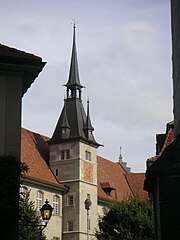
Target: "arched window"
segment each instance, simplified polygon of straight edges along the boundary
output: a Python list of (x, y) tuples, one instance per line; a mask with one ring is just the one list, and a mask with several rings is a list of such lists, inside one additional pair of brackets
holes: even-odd
[(42, 208), (43, 200), (43, 193), (41, 191), (37, 191), (36, 198), (36, 206), (37, 210), (40, 210)]
[(53, 214), (55, 215), (59, 215), (59, 196), (55, 195), (53, 197), (53, 206), (54, 210), (53, 208)]

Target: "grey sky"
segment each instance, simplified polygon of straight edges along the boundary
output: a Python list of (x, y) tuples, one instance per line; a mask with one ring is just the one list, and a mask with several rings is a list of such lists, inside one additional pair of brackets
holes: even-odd
[(17, 0), (1, 0), (0, 17), (1, 43), (41, 56), (47, 63), (43, 71), (23, 99), (23, 126), (33, 131), (46, 135), (51, 136), (62, 108), (65, 89), (62, 85), (67, 82), (70, 60), (72, 41), (72, 31), (71, 20), (75, 17), (79, 22), (76, 33), (79, 69), (81, 83), (87, 87), (83, 90), (83, 102), (86, 109), (86, 99), (90, 97), (90, 106), (91, 118), (95, 131), (96, 140), (105, 146), (98, 150), (98, 154), (113, 161), (117, 161), (119, 156), (119, 148), (121, 144), (123, 158), (133, 170), (137, 172), (145, 170), (145, 160), (155, 154), (155, 134), (165, 132), (165, 123), (173, 119), (172, 110), (171, 44), (170, 15), (170, 5), (168, 0), (94, 0), (90, 1), (80, 0), (33, 0), (29, 1)]

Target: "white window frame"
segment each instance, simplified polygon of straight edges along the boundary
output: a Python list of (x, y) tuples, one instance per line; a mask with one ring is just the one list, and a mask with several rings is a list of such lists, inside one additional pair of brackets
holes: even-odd
[(42, 208), (43, 202), (43, 192), (39, 190), (36, 192), (36, 209), (39, 210)]
[(60, 197), (58, 195), (54, 195), (53, 198), (53, 215), (57, 215), (58, 216), (60, 212)]
[(28, 188), (25, 186), (21, 186), (20, 189), (20, 197), (24, 199), (28, 193)]

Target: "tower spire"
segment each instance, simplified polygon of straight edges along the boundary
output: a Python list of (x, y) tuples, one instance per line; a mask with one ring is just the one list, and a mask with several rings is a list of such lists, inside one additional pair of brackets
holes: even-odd
[(67, 87), (67, 98), (77, 98), (81, 99), (81, 88), (83, 88), (83, 87), (80, 82), (79, 74), (78, 63), (77, 57), (76, 42), (76, 23), (77, 23), (74, 18), (73, 21), (73, 40), (72, 49), (71, 62), (70, 66), (69, 75), (68, 81), (65, 86)]
[(76, 23), (73, 19), (73, 37), (72, 52), (70, 68), (69, 76), (68, 81), (65, 86), (66, 87), (67, 95), (64, 101), (64, 107), (61, 113), (55, 129), (52, 138), (48, 141), (50, 145), (51, 144), (59, 144), (64, 142), (68, 142), (76, 140), (82, 140), (94, 147), (98, 148), (101, 144), (97, 143), (93, 135), (94, 128), (92, 126), (90, 118), (89, 103), (89, 99), (87, 102), (87, 114), (85, 113), (81, 98), (81, 91), (83, 87), (80, 82), (79, 77), (78, 64), (77, 60), (76, 43), (75, 35)]

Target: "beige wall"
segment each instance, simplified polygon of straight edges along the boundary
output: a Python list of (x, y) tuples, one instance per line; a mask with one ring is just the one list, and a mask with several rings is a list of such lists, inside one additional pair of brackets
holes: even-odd
[(54, 215), (52, 215), (51, 219), (45, 229), (45, 233), (47, 237), (48, 240), (53, 240), (53, 237), (59, 237), (60, 240), (62, 240), (62, 196), (60, 193), (60, 191), (55, 190), (54, 191), (52, 186), (42, 187), (40, 184), (39, 186), (36, 184), (24, 182), (24, 185), (22, 186), (26, 186), (30, 192), (30, 200), (34, 202), (36, 208), (36, 195), (38, 190), (42, 192), (43, 194), (43, 202), (45, 202), (47, 198), (47, 201), (48, 199), (50, 205), (53, 206), (53, 196), (55, 195), (59, 196), (60, 202), (60, 206), (59, 204), (60, 209), (59, 209), (60, 211), (58, 216)]

